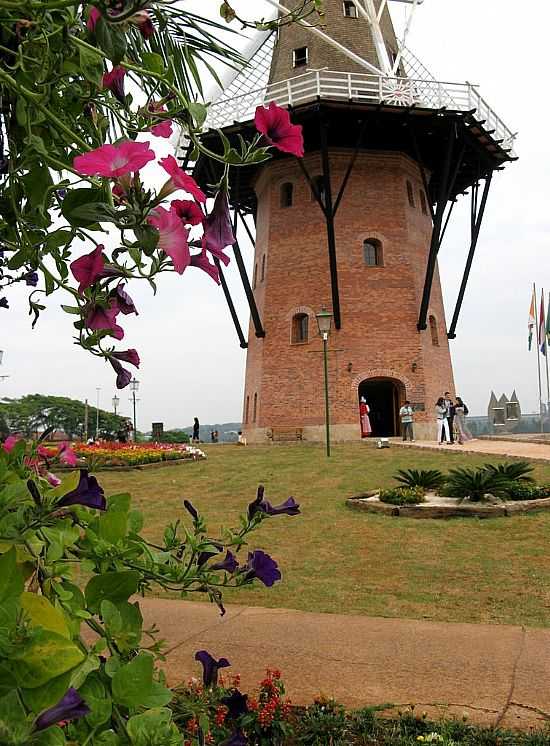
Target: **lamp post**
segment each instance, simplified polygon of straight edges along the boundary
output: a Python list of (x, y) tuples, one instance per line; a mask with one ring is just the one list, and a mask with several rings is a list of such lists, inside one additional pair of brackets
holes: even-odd
[(112, 404), (115, 416), (116, 414), (117, 416), (117, 411), (120, 401), (119, 397), (115, 396), (117, 395), (115, 394), (112, 399)]
[(99, 440), (99, 412), (100, 394), (101, 388), (97, 386), (96, 390), (97, 394), (96, 419), (96, 430), (95, 437), (96, 441)]
[(323, 343), (324, 373), (325, 403), (326, 444), (327, 457), (330, 457), (330, 426), (329, 403), (328, 380), (328, 340), (331, 330), (332, 314), (324, 307), (316, 315), (317, 322), (320, 336), (322, 337)]
[(134, 377), (130, 382), (130, 386), (132, 391), (133, 411), (134, 438), (134, 442), (136, 442), (137, 436), (137, 430), (136, 407), (136, 393), (139, 388), (139, 381)]

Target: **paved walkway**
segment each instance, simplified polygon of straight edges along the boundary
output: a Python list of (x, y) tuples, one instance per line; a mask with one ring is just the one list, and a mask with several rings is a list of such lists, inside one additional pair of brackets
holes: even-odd
[(232, 663), (230, 671), (241, 674), (243, 691), (253, 690), (268, 667), (282, 669), (289, 696), (297, 704), (309, 704), (318, 693), (332, 696), (352, 709), (373, 704), (391, 703), (402, 708), (412, 703), (433, 717), (453, 713), (460, 717), (466, 712), (471, 721), (520, 728), (539, 726), (550, 717), (550, 630), (503, 626), (437, 623), (424, 621), (376, 618), (233, 606), (222, 619), (210, 604), (158, 599), (141, 599), (146, 624), (156, 622), (170, 649), (165, 666), (171, 686), (200, 673), (200, 666), (193, 660), (196, 650), (206, 649), (216, 657), (226, 656)]
[(412, 444), (403, 442), (400, 438), (393, 438), (391, 443), (404, 447), (452, 451), (494, 455), (534, 460), (550, 461), (550, 444), (525, 442), (521, 441), (490, 440), (476, 439), (462, 445), (456, 444), (452, 446), (446, 445), (440, 445), (435, 441), (416, 441)]

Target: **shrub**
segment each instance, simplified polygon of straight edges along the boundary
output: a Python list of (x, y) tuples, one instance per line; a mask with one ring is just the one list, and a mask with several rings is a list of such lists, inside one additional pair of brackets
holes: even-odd
[(538, 485), (526, 482), (511, 482), (506, 489), (506, 495), (509, 500), (532, 500), (550, 496), (550, 487)]
[(413, 505), (418, 504), (424, 501), (424, 489), (421, 487), (407, 487), (403, 486), (384, 490), (381, 490), (379, 496), (380, 501), (391, 504), (398, 505)]
[(476, 470), (465, 468), (456, 468), (450, 470), (447, 480), (447, 494), (454, 497), (468, 498), (473, 502), (478, 502), (482, 500), (487, 493), (497, 496), (505, 496), (509, 481), (504, 475), (490, 471), (484, 468)]
[(395, 480), (408, 487), (421, 487), (425, 490), (434, 490), (439, 488), (445, 483), (445, 476), (438, 470), (424, 470), (409, 469), (405, 470), (398, 470), (397, 475), (393, 476)]
[(344, 732), (346, 728), (346, 716), (344, 708), (333, 700), (321, 697), (316, 699), (313, 705), (305, 709), (304, 713), (298, 722), (297, 735), (297, 743), (309, 746), (343, 746), (350, 743)]
[(529, 473), (533, 471), (533, 467), (526, 461), (518, 461), (518, 462), (499, 464), (485, 464), (485, 469), (490, 472), (496, 475), (502, 475), (510, 482), (520, 482), (533, 483), (534, 479)]

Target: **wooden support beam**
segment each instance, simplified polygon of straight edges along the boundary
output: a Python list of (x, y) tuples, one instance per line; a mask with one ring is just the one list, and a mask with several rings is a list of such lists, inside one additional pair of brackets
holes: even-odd
[(237, 208), (234, 209), (233, 229), (235, 240), (233, 247), (233, 251), (249, 307), (255, 330), (256, 337), (261, 338), (265, 337), (265, 331), (263, 327), (258, 309), (256, 303), (253, 291), (248, 277), (237, 237)]
[(223, 292), (235, 327), (241, 348), (246, 349), (248, 345), (243, 333), (234, 304), (231, 297), (230, 293), (219, 259), (214, 256), (213, 259), (214, 263), (217, 267)]
[(341, 314), (339, 294), (336, 242), (334, 223), (334, 208), (332, 200), (331, 180), (330, 161), (328, 149), (328, 122), (321, 117), (320, 126), (321, 155), (325, 198), (325, 210), (327, 234), (332, 300), (332, 309), (335, 326), (338, 331), (341, 327)]

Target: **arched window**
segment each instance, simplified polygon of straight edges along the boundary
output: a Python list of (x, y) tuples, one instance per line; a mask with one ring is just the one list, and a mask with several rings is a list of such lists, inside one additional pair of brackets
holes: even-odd
[(253, 282), (252, 286), (254, 290), (255, 289), (257, 284), (257, 271), (258, 267), (256, 262), (254, 266), (253, 277)]
[(363, 243), (363, 255), (364, 261), (367, 266), (382, 266), (382, 247), (381, 242), (376, 239), (368, 238)]
[(316, 201), (316, 196), (315, 192), (316, 191), (322, 203), (324, 204), (325, 198), (325, 189), (324, 176), (320, 175), (313, 178), (312, 182), (315, 187), (315, 190), (311, 189), (311, 201)]
[(257, 393), (254, 393), (253, 406), (253, 414), (252, 421), (256, 423), (257, 413)]
[(280, 206), (284, 208), (291, 207), (293, 203), (293, 184), (290, 182), (286, 182), (281, 185), (280, 192)]
[(406, 183), (407, 188), (407, 192), (408, 200), (410, 207), (414, 208), (415, 206), (414, 196), (414, 192), (412, 184), (408, 179)]
[(429, 315), (429, 326), (431, 335), (432, 345), (435, 346), (439, 346), (439, 340), (437, 324), (436, 318), (432, 315)]
[(245, 424), (248, 424), (249, 418), (249, 412), (250, 398), (248, 394), (246, 398), (245, 413)]
[(266, 256), (265, 253), (262, 257), (260, 281), (263, 282), (265, 278)]
[(308, 326), (309, 318), (307, 314), (303, 313), (298, 313), (293, 316), (292, 321), (292, 329), (291, 340), (293, 344), (298, 344), (308, 342)]
[(422, 213), (425, 215), (428, 215), (428, 210), (426, 197), (425, 193), (423, 189), (421, 189), (419, 193), (420, 193), (420, 200)]

